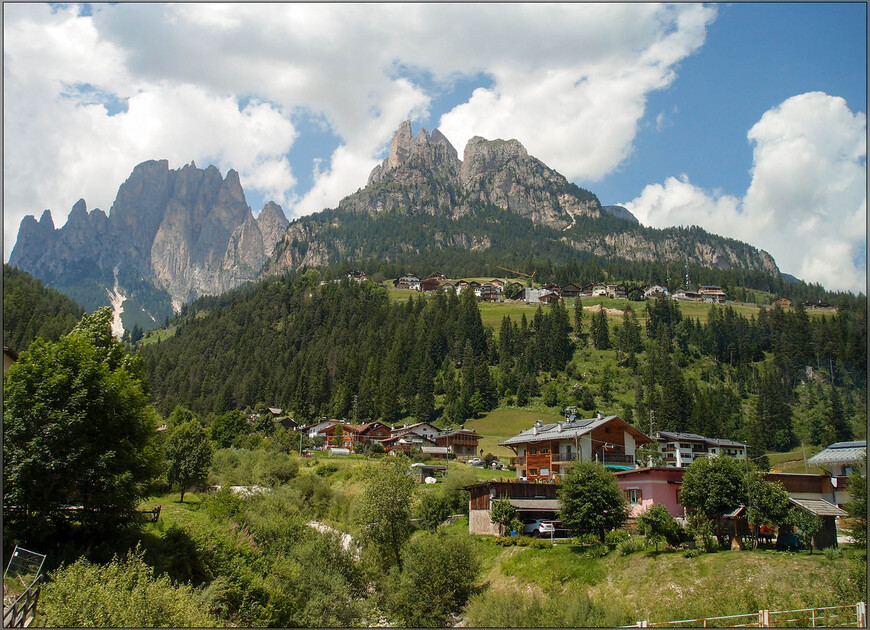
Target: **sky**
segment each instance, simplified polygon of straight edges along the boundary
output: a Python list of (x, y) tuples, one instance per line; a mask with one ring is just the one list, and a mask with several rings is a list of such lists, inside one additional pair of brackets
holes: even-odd
[(138, 162), (167, 158), (172, 169), (191, 163), (237, 171), (255, 216), (270, 199), (280, 204), (290, 220), (330, 207), (365, 185), (370, 170), (386, 157), (391, 137), (402, 121), (411, 119), (413, 130), (439, 128), (461, 155), (470, 137), (518, 139), (533, 155), (609, 204), (624, 205), (647, 226), (698, 225), (714, 233), (746, 241), (770, 253), (784, 272), (831, 289), (866, 293), (866, 188), (867, 8), (865, 3), (651, 4), (646, 3), (506, 4), (327, 4), (131, 3), (85, 5), (4, 3), (3, 142), (4, 260), (8, 261), (22, 217), (49, 209), (59, 228), (78, 198), (109, 213), (118, 188)]

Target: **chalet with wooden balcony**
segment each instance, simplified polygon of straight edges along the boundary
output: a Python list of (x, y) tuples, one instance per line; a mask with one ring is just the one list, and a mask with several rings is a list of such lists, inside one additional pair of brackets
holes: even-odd
[(358, 443), (367, 444), (374, 441), (378, 441), (390, 437), (390, 428), (379, 422), (372, 422), (360, 425), (356, 425), (344, 423), (337, 423), (326, 428), (322, 431), (327, 447), (338, 447), (353, 450)]
[(440, 447), (446, 447), (448, 451), (454, 454), (460, 459), (469, 458), (477, 455), (477, 446), (481, 436), (474, 430), (469, 430), (462, 427), (459, 429), (454, 429), (445, 431), (439, 434), (435, 439), (436, 445)]
[(513, 449), (517, 456), (511, 459), (511, 464), (515, 466), (517, 478), (532, 481), (557, 481), (578, 461), (598, 461), (611, 468), (622, 469), (634, 468), (636, 447), (654, 441), (617, 416), (606, 416), (600, 411), (595, 418), (579, 420), (573, 419), (547, 424), (537, 421), (533, 427), (499, 444)]

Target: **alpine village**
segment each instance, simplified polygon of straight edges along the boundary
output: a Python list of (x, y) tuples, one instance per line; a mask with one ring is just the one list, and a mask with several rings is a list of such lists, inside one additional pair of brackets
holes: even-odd
[(867, 301), (864, 293), (832, 292), (781, 273), (771, 255), (750, 245), (694, 228), (649, 229), (623, 207), (608, 206), (535, 158), (517, 141), (471, 139), (461, 157), (444, 135), (402, 123), (385, 158), (359, 190), (332, 208), (289, 222), (280, 206), (270, 201), (255, 218), (235, 172), (155, 160), (136, 165), (107, 213), (78, 201), (64, 226), (56, 230), (50, 211), (24, 218), (3, 277), (3, 500), (4, 626), (335, 627), (866, 626), (866, 549)]

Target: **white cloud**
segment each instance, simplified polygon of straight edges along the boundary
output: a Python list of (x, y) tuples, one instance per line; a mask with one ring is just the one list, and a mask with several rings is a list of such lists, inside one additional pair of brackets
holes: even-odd
[(648, 185), (637, 199), (624, 204), (642, 223), (658, 227), (695, 224), (713, 232), (750, 242), (772, 254), (781, 270), (834, 290), (866, 291), (866, 264), (860, 254), (866, 246), (866, 116), (849, 109), (844, 99), (819, 92), (811, 92), (792, 97), (765, 113), (747, 134), (754, 147), (751, 185), (742, 199), (708, 192), (691, 184), (685, 176), (680, 180), (669, 178), (663, 184)]
[[(277, 200), (296, 217), (333, 205), (363, 184), (401, 120), (428, 115), (432, 87), (396, 70), (408, 67), (439, 82), (484, 73), (493, 83), (441, 118), (442, 130), (460, 152), (471, 135), (519, 138), (533, 154), (569, 177), (598, 178), (616, 168), (629, 154), (649, 93), (673, 82), (676, 64), (703, 45), (707, 25), (715, 18), (715, 9), (701, 5), (606, 4), (280, 4), (122, 3), (93, 6), (93, 16), (80, 16), (74, 6), (53, 11), (48, 5), (14, 4), (4, 6), (4, 210), (4, 244), (8, 258), (21, 217), (51, 207), (58, 226), (77, 197), (108, 210), (119, 185), (139, 161), (167, 157), (174, 168), (191, 161), (239, 170), (246, 191)], [(320, 165), (312, 191), (298, 191), (292, 166), (286, 157), (298, 134), (290, 118), (302, 110), (323, 118), (340, 141), (339, 149)], [(103, 103), (126, 102), (128, 109), (111, 116)]]

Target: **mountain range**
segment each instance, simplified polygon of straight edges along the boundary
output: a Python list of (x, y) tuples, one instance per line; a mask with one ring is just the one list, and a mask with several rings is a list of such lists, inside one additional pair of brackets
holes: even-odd
[(281, 206), (269, 201), (255, 219), (234, 169), (223, 178), (214, 165), (202, 170), (192, 163), (173, 171), (165, 159), (140, 163), (120, 187), (108, 215), (97, 208), (89, 212), (84, 199), (75, 203), (66, 224), (57, 230), (47, 209), (38, 221), (29, 215), (22, 222), (9, 263), (65, 293), (89, 310), (111, 303), (116, 309), (118, 328), (154, 328), (187, 303), (203, 295), (216, 295), (255, 279), (305, 267), (321, 267), (345, 262), (437, 260), (454, 257), (518, 264), (532, 253), (563, 263), (581, 256), (662, 263), (677, 262), (711, 268), (756, 270), (779, 277), (779, 270), (770, 254), (738, 241), (710, 234), (698, 228), (653, 229), (642, 226), (628, 210), (619, 206), (603, 206), (593, 192), (580, 188), (533, 156), (516, 140), (470, 139), (460, 160), (457, 151), (440, 131), (413, 133), (408, 120), (395, 131), (387, 158), (372, 170), (365, 187), (341, 200), (337, 207), (288, 222)]

